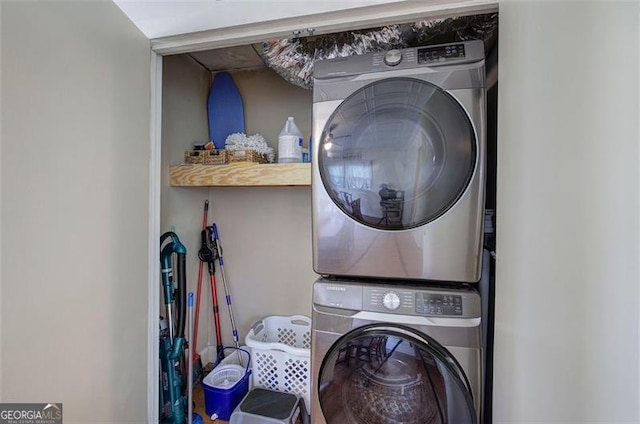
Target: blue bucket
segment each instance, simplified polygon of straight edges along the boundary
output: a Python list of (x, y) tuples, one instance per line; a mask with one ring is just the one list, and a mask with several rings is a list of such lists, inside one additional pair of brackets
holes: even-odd
[[(241, 349), (237, 350), (247, 353), (248, 359), (243, 375), (231, 385), (223, 387), (215, 387), (211, 385), (214, 378), (217, 379), (224, 378), (225, 373), (233, 374), (237, 378), (237, 369), (238, 365), (222, 365), (219, 358), (216, 366), (201, 382), (205, 397), (205, 407), (206, 413), (210, 416), (216, 414), (219, 419), (228, 421), (232, 413), (237, 406), (248, 392), (251, 372), (249, 368), (250, 366), (250, 354), (247, 350)], [(223, 348), (226, 349), (237, 349), (235, 348)]]

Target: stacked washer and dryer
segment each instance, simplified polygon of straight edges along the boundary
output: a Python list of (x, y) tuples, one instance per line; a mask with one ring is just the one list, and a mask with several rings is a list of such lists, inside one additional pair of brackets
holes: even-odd
[(481, 40), (403, 49), (320, 61), (314, 64), (312, 180), (314, 270), (322, 276), (313, 286), (311, 418), (314, 424), (480, 423), (483, 393), (481, 301), (475, 285), (481, 277), (484, 209), (486, 128), (484, 44)]

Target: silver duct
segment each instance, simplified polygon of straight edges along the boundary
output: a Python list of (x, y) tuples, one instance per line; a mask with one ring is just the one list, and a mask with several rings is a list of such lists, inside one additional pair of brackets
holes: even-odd
[[(313, 85), (313, 63), (318, 60), (364, 54), (369, 52), (477, 39), (484, 40), (487, 56), (493, 50), (497, 40), (498, 14), (486, 14), (415, 22), (411, 24), (391, 25), (379, 28), (292, 39), (270, 40), (254, 47), (266, 65), (290, 83), (310, 90)], [(487, 75), (496, 74), (488, 67), (492, 64), (488, 61)], [(496, 81), (489, 81), (491, 87)]]

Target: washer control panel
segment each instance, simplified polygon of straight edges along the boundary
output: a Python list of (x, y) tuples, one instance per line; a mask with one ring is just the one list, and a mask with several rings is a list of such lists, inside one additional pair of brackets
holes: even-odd
[(391, 312), (399, 314), (410, 315), (449, 316), (458, 317), (463, 316), (463, 295), (417, 290), (412, 290), (404, 288), (386, 287), (377, 288), (373, 287), (364, 289), (362, 302), (363, 306), (363, 310), (367, 310), (383, 312)]
[(363, 303), (368, 304), (373, 310), (388, 311), (392, 311), (400, 313), (410, 313), (413, 309), (413, 292), (408, 290), (389, 288), (372, 288), (370, 289), (365, 289)]
[(401, 299), (400, 299), (399, 295), (394, 292), (388, 292), (383, 295), (382, 302), (383, 306), (387, 309), (391, 310), (395, 310), (399, 308), (401, 303)]
[(434, 284), (428, 287), (421, 285), (394, 284), (389, 282), (377, 281), (365, 283), (347, 280), (339, 280), (321, 277), (313, 286), (313, 300), (314, 308), (319, 307), (348, 310), (355, 312), (363, 311), (412, 316), (424, 316), (462, 318), (481, 318), (481, 301), (478, 292), (469, 285), (448, 286)]
[(447, 315), (460, 316), (463, 314), (462, 307), (462, 296), (456, 295), (421, 293), (416, 293), (415, 304), (416, 302), (416, 313), (420, 314), (435, 315)]

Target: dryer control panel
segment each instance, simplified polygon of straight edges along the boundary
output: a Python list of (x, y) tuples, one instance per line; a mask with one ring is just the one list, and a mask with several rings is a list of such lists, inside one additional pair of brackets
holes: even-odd
[(417, 48), (418, 56), (418, 64), (428, 64), (442, 62), (454, 59), (461, 59), (465, 58), (465, 46), (462, 42), (458, 44), (441, 45), (434, 47)]
[(319, 60), (314, 63), (314, 79), (319, 80), (357, 76), (368, 73), (409, 70), (415, 68), (447, 66), (474, 63), (480, 63), (485, 59), (484, 44), (482, 40), (471, 40), (462, 42), (391, 50), (329, 59)]

